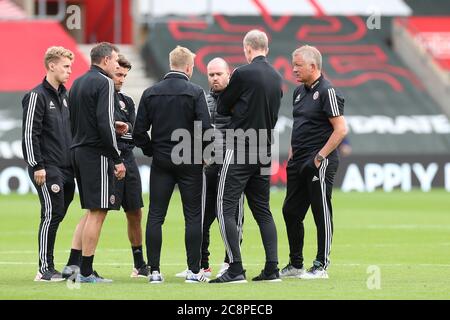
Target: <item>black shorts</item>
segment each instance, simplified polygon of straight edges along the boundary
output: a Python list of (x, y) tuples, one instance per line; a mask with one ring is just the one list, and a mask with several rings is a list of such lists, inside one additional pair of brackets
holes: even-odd
[(114, 175), (114, 165), (113, 161), (101, 155), (96, 148), (88, 147), (79, 147), (72, 150), (72, 163), (80, 195), (81, 208), (92, 210), (98, 209), (109, 210), (120, 210), (120, 202), (116, 200), (115, 189), (117, 181)]
[(116, 198), (126, 212), (129, 211), (133, 211), (139, 209), (143, 207), (142, 192), (142, 188), (140, 175), (138, 167), (134, 156), (132, 151), (126, 151), (121, 154), (121, 156), (124, 160), (124, 164), (126, 168), (126, 173), (125, 178), (116, 182)]

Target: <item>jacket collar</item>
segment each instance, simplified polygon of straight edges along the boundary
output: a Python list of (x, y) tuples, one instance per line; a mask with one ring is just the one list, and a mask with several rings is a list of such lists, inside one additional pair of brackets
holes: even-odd
[(96, 65), (91, 65), (90, 71), (94, 71), (99, 72), (108, 77), (111, 78), (111, 77), (108, 73), (98, 66)]
[(307, 86), (305, 83), (305, 88), (308, 90), (312, 90), (317, 87), (323, 78), (323, 77), (322, 73), (319, 78), (318, 78), (313, 82), (311, 86)]
[(175, 78), (184, 79), (188, 81), (189, 81), (189, 79), (188, 75), (182, 72), (178, 71), (171, 70), (165, 75), (163, 79), (171, 78)]
[(54, 93), (54, 94), (58, 96), (63, 94), (67, 92), (66, 88), (65, 87), (63, 84), (60, 84), (60, 85), (57, 92), (54, 87), (47, 81), (46, 77), (45, 76), (42, 83), (44, 88), (49, 91)]
[(261, 55), (258, 56), (252, 59), (254, 60), (250, 61), (253, 63), (254, 62), (267, 61), (267, 58), (265, 56)]

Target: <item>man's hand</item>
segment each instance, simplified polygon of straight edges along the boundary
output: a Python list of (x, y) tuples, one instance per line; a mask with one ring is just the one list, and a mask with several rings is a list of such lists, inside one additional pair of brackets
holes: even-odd
[(44, 184), (46, 180), (46, 170), (44, 169), (39, 169), (41, 170), (36, 170), (34, 173), (34, 180), (38, 186), (40, 186)]
[(314, 159), (314, 163), (317, 169), (318, 168), (319, 168), (321, 163), (322, 162), (318, 161), (316, 157)]
[(116, 133), (122, 136), (128, 132), (128, 124), (124, 122), (120, 121), (115, 121), (115, 129)]
[(125, 176), (126, 172), (126, 169), (123, 163), (119, 163), (121, 164), (116, 164), (115, 167), (114, 173), (116, 177), (118, 180), (122, 180)]

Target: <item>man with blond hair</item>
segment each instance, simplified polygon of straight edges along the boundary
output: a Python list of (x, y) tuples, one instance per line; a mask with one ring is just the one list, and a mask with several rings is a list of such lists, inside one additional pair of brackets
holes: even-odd
[(53, 46), (47, 49), (44, 59), (44, 64), (47, 71), (46, 76), (40, 84), (25, 95), (22, 101), (23, 113), (22, 140), (22, 146), (24, 158), (28, 165), (28, 170), (31, 180), (37, 191), (41, 205), (41, 216), (38, 236), (39, 266), (35, 281), (63, 281), (62, 274), (55, 269), (53, 255), (56, 236), (59, 225), (63, 219), (73, 198), (75, 188), (74, 177), (69, 156), (72, 137), (70, 129), (70, 118), (67, 91), (64, 85), (70, 77), (74, 54), (68, 49)]
[[(150, 181), (150, 202), (146, 232), (146, 242), (148, 263), (152, 272), (149, 277), (149, 283), (162, 283), (164, 279), (160, 269), (160, 257), (162, 241), (162, 227), (174, 186), (178, 185), (182, 199), (185, 222), (185, 240), (188, 270), (185, 277), (185, 282), (190, 283), (207, 282), (208, 280), (200, 270), (202, 231), (202, 205), (204, 194), (203, 186), (201, 137), (194, 137), (195, 132), (201, 132), (210, 128), (210, 118), (204, 91), (201, 87), (189, 81), (193, 72), (195, 55), (189, 49), (178, 46), (169, 53), (170, 70), (160, 82), (145, 90), (141, 98), (136, 119), (133, 136), (136, 146), (142, 149), (144, 154), (153, 158), (151, 166)], [(179, 145), (187, 146), (181, 150), (178, 150)], [(193, 148), (200, 144), (200, 150)], [(151, 138), (147, 134), (151, 128)], [(200, 126), (194, 131), (196, 125)]]

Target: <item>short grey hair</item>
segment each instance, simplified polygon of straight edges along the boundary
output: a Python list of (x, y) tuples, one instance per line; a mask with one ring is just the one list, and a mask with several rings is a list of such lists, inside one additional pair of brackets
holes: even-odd
[(101, 63), (102, 59), (106, 57), (111, 56), (113, 51), (119, 53), (119, 49), (117, 47), (110, 43), (106, 42), (102, 42), (93, 47), (90, 52), (91, 62), (91, 64), (97, 64)]
[(316, 65), (318, 70), (322, 70), (322, 56), (320, 52), (316, 47), (307, 45), (305, 45), (296, 49), (292, 54), (292, 58), (293, 58), (298, 55), (301, 55), (305, 62)]
[(250, 31), (244, 36), (243, 42), (244, 46), (249, 46), (254, 50), (267, 50), (268, 48), (268, 38), (265, 32), (258, 30), (255, 29)]

